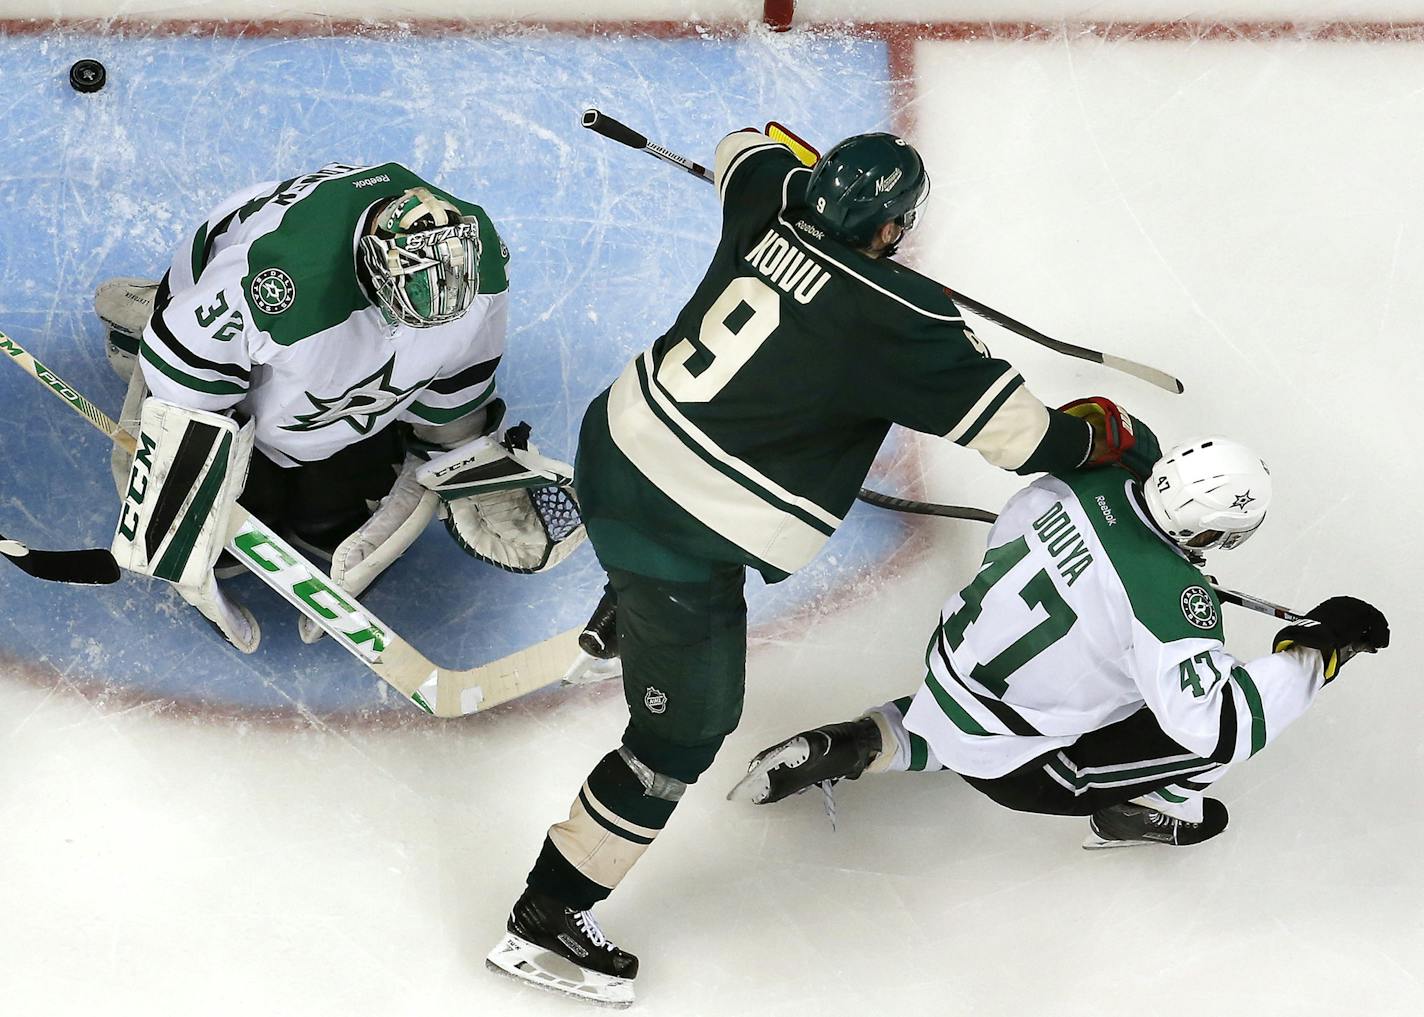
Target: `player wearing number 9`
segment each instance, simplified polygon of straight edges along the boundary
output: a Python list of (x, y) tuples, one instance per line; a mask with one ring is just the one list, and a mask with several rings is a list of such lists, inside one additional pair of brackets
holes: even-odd
[[(886, 134), (859, 135), (838, 144), (811, 168), (764, 134), (748, 130), (723, 138), (716, 151), (715, 180), (724, 211), (718, 245), (704, 278), (671, 327), (592, 403), (582, 423), (576, 480), (589, 533), (617, 601), (616, 632), (630, 717), (621, 745), (596, 764), (566, 820), (552, 827), (492, 963), (513, 974), (569, 990), (554, 974), (539, 976), (537, 946), (559, 953), (593, 975), (579, 993), (606, 1000), (630, 991), (637, 960), (582, 930), (588, 909), (611, 893), (664, 826), (682, 792), (704, 772), (741, 715), (746, 651), (745, 569), (776, 583), (808, 563), (840, 525), (892, 423), (941, 437), (975, 450), (996, 467), (1027, 474), (1113, 461), (1131, 442), (1107, 441), (1102, 421), (1121, 419), (1109, 402), (1085, 416), (1050, 409), (1032, 394), (1011, 364), (992, 357), (968, 328), (947, 289), (890, 258), (917, 216), (930, 184), (919, 153), (902, 139)], [(585, 945), (587, 958), (561, 944), (560, 935)]]
[(1260, 526), (1271, 500), (1271, 479), (1260, 459), (1235, 441), (1210, 437), (1173, 448), (1142, 482), (1119, 469), (1043, 477), (1013, 497), (996, 520), (978, 576), (948, 602), (928, 649), (929, 673), (917, 694), (876, 707), (860, 719), (805, 731), (760, 753), (731, 796), (764, 805), (823, 781), (857, 778), (862, 772), (953, 770), (994, 801), (1018, 811), (1091, 817), (1087, 848), (1199, 843), (1225, 830), (1227, 809), (1203, 793), (1231, 767), (1257, 753), (1305, 710), (1351, 655), (1389, 645), (1388, 625), (1378, 610), (1354, 598), (1332, 598), (1277, 635), (1272, 652), (1246, 663), (1226, 652), (1216, 593), (1195, 567), (1205, 549), (1238, 547)]

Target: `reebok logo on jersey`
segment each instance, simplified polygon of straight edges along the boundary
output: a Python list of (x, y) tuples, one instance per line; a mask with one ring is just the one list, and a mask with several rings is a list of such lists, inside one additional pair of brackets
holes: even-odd
[(1114, 514), (1108, 505), (1105, 496), (1099, 494), (1095, 500), (1109, 526), (1115, 526), (1117, 521)]
[(824, 240), (825, 236), (824, 232), (802, 219), (795, 223), (796, 228), (806, 233), (819, 240)]
[(899, 182), (903, 175), (903, 171), (897, 167), (891, 174), (877, 179), (875, 187), (877, 196), (891, 189)]
[(1218, 620), (1216, 608), (1208, 591), (1203, 586), (1190, 586), (1183, 591), (1180, 601), (1182, 611), (1187, 621), (1197, 628), (1207, 630), (1215, 628)]
[(390, 177), (386, 173), (374, 176), (363, 178), (353, 182), (353, 186), (358, 189), (375, 185), (379, 183), (390, 182)]

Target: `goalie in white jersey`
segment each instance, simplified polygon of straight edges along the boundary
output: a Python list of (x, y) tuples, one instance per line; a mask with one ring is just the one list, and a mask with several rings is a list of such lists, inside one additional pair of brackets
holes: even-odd
[(1119, 467), (1041, 478), (1011, 498), (990, 533), (985, 560), (973, 582), (948, 601), (927, 651), (928, 673), (918, 694), (874, 708), (860, 719), (803, 732), (760, 753), (730, 796), (768, 804), (819, 783), (894, 770), (953, 770), (994, 801), (1021, 812), (1091, 816), (1087, 847), (1199, 843), (1227, 826), (1226, 806), (1204, 794), (1232, 765), (1253, 756), (1301, 714), (1353, 654), (1389, 645), (1388, 624), (1377, 609), (1352, 597), (1331, 598), (1277, 635), (1273, 652), (1247, 663), (1224, 649), (1219, 599), (1197, 567), (1205, 549), (1237, 547), (1260, 526), (1271, 499), (1271, 480), (1262, 461), (1228, 438), (1207, 438), (1176, 447), (1157, 463), (1143, 485)]
[[(259, 634), (250, 614), (220, 594), (212, 576), (234, 500), (307, 551), (332, 557), (332, 576), (349, 591), (360, 592), (409, 545), (439, 509), (462, 549), (510, 571), (540, 571), (562, 560), (582, 536), (575, 505), (557, 486), (536, 495), (528, 485), (566, 482), (572, 468), (534, 455), (522, 425), (495, 439), (505, 404), (496, 397), (495, 373), (505, 349), (508, 308), (507, 250), (484, 209), (441, 190), (397, 163), (368, 167), (332, 164), (310, 174), (245, 189), (223, 201), (180, 248), (162, 280), (114, 279), (100, 286), (94, 304), (109, 330), (110, 363), (131, 381), (122, 422), (139, 436), (140, 455), (116, 460), (115, 475), (124, 504), (113, 550), (122, 565), (170, 581), (242, 651), (254, 651)], [(303, 637), (311, 642), (321, 630), (303, 620)]]

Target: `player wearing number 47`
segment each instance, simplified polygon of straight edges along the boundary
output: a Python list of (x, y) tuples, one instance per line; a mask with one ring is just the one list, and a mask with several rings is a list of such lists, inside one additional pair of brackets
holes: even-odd
[(766, 805), (813, 786), (872, 772), (952, 770), (995, 802), (1017, 811), (1090, 817), (1086, 848), (1197, 844), (1224, 831), (1227, 807), (1204, 793), (1234, 765), (1256, 754), (1303, 712), (1352, 655), (1388, 646), (1389, 626), (1380, 611), (1352, 597), (1333, 597), (1278, 633), (1272, 652), (1246, 663), (1226, 652), (1219, 602), (1195, 564), (1209, 547), (1232, 548), (1245, 541), (1266, 517), (1272, 481), (1259, 458), (1234, 441), (1213, 437), (1175, 447), (1154, 467), (1145, 485), (1118, 469), (1043, 477), (1010, 499), (990, 533), (983, 565), (974, 580), (948, 602), (927, 650), (929, 672), (917, 694), (876, 707), (859, 719), (809, 730), (762, 751), (729, 797)]
[[(331, 559), (332, 578), (357, 594), (398, 557), (438, 512), (462, 550), (509, 571), (536, 572), (560, 562), (582, 538), (576, 507), (564, 489), (572, 468), (536, 455), (523, 425), (496, 437), (505, 406), (495, 395), (495, 372), (506, 347), (508, 252), (483, 208), (450, 195), (397, 163), (369, 167), (333, 164), (306, 175), (244, 189), (222, 202), (180, 247), (162, 280), (112, 279), (99, 287), (94, 307), (108, 328), (110, 361), (130, 383), (121, 424), (139, 435), (139, 455), (115, 458), (115, 478), (123, 504), (113, 550), (120, 565), (169, 580), (241, 651), (255, 651), (260, 636), (251, 615), (217, 589), (214, 573), (234, 500), (307, 551)], [(302, 619), (302, 637), (313, 642), (322, 630)]]
[(724, 214), (718, 246), (703, 280), (672, 326), (590, 405), (582, 423), (576, 475), (589, 534), (616, 597), (615, 625), (630, 719), (620, 744), (595, 765), (565, 820), (551, 828), (489, 964), (520, 978), (606, 1002), (630, 1003), (637, 959), (607, 941), (589, 910), (612, 892), (663, 829), (684, 793), (708, 767), (742, 710), (746, 648), (745, 572), (749, 567), (775, 583), (808, 563), (843, 521), (892, 422), (972, 448), (997, 467), (1026, 474), (1114, 462), (1135, 448), (1131, 420), (1106, 399), (1082, 400), (1065, 413), (1044, 406), (1009, 363), (993, 358), (968, 328), (947, 289), (891, 260), (930, 187), (921, 157), (906, 141), (884, 133), (855, 136), (834, 147), (812, 168), (761, 132), (732, 133), (718, 145), (713, 167)]

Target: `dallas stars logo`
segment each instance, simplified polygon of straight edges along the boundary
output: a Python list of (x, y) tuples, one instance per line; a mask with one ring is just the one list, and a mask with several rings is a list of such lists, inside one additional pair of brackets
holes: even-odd
[(380, 418), (412, 392), (424, 386), (428, 379), (403, 389), (393, 384), (391, 380), (395, 359), (394, 354), (381, 369), (334, 397), (322, 397), (309, 392), (305, 393), (315, 408), (313, 412), (295, 415), (296, 424), (283, 425), (282, 429), (301, 432), (313, 430), (344, 421), (362, 436), (371, 432)]
[(1217, 611), (1210, 595), (1203, 587), (1194, 585), (1185, 589), (1181, 595), (1180, 604), (1185, 618), (1194, 626), (1201, 629), (1213, 629), (1217, 623)]
[(1250, 504), (1256, 500), (1250, 493), (1249, 489), (1242, 494), (1236, 496), (1232, 504), (1232, 508), (1244, 510)]

